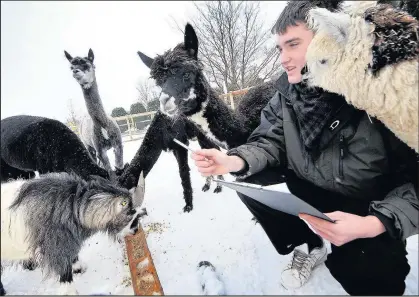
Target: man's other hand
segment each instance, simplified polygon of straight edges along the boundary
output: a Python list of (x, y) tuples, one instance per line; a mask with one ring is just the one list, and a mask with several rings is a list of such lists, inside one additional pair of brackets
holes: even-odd
[(336, 222), (332, 223), (316, 217), (305, 214), (300, 214), (299, 217), (309, 224), (312, 229), (321, 237), (329, 241), (336, 246), (340, 246), (359, 238), (368, 238), (375, 237), (386, 231), (384, 226), (378, 218), (374, 216), (365, 216), (365, 217), (343, 212), (338, 211), (324, 214)]

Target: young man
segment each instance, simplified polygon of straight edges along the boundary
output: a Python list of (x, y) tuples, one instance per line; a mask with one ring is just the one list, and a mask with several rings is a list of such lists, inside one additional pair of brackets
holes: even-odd
[[(410, 270), (406, 257), (406, 238), (418, 233), (418, 171), (416, 154), (399, 140), (376, 119), (370, 119), (367, 114), (348, 105), (340, 95), (305, 88), (301, 73), (305, 65), (305, 54), (313, 35), (304, 22), (308, 10), (313, 5), (309, 2), (291, 1), (284, 10), (273, 29), (281, 56), (282, 65), (286, 72), (277, 80), (277, 93), (261, 113), (261, 124), (250, 136), (247, 143), (225, 153), (215, 150), (199, 150), (192, 156), (198, 169), (204, 176), (230, 173), (247, 182), (265, 185), (281, 183), (285, 180), (290, 191), (338, 222), (333, 224), (317, 218), (301, 214), (300, 218), (273, 210), (244, 195), (238, 195), (250, 211), (258, 220), (278, 252), (282, 255), (294, 252), (292, 260), (284, 269), (279, 277), (285, 287), (298, 288), (306, 283), (315, 267), (324, 262), (332, 275), (349, 295), (403, 295), (405, 288), (405, 279)], [(332, 242), (332, 252), (328, 255), (323, 239)]]

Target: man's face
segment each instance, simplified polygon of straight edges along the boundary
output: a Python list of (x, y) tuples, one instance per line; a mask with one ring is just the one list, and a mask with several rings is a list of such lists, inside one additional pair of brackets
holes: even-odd
[(296, 26), (289, 26), (284, 34), (278, 34), (274, 37), (276, 37), (277, 48), (280, 50), (281, 63), (283, 67), (287, 73), (289, 83), (294, 84), (301, 82), (302, 78), (301, 71), (306, 64), (305, 57), (307, 49), (313, 37), (313, 32), (308, 29), (305, 24), (300, 23)]

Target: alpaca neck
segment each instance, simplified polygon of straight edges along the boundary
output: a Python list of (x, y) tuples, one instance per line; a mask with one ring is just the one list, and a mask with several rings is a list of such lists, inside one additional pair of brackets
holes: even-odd
[(204, 103), (200, 112), (191, 117), (191, 120), (200, 125), (205, 132), (209, 133), (210, 137), (220, 142), (229, 148), (237, 146), (245, 142), (249, 134), (244, 127), (244, 121), (242, 121), (238, 114), (235, 114), (222, 100), (218, 98), (214, 91), (209, 90), (207, 99)]
[(87, 109), (90, 116), (93, 119), (94, 123), (99, 125), (102, 127), (106, 127), (108, 122), (108, 117), (103, 107), (101, 99), (98, 90), (98, 86), (96, 80), (92, 83), (91, 87), (86, 89), (82, 87), (84, 97), (86, 104)]

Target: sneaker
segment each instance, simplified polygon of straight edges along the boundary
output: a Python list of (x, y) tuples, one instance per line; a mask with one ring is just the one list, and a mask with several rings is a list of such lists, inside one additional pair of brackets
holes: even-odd
[(321, 247), (315, 248), (308, 254), (308, 246), (309, 245), (305, 244), (295, 249), (291, 262), (285, 267), (281, 275), (281, 282), (284, 287), (288, 289), (294, 289), (302, 287), (308, 280), (311, 274), (313, 269), (317, 266), (321, 264), (326, 260), (327, 256), (327, 249), (324, 240)]

